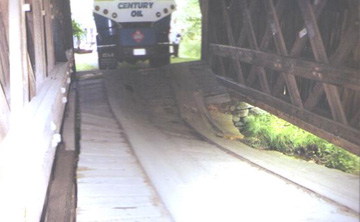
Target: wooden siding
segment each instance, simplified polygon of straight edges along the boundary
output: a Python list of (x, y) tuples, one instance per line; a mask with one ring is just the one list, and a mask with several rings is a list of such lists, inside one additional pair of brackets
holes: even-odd
[[(72, 37), (70, 9), (69, 0), (0, 0), (0, 197), (0, 207), (7, 210), (0, 212), (0, 221), (6, 221), (10, 219), (14, 221), (40, 221), (42, 210), (45, 202), (48, 185), (57, 145), (61, 140), (60, 132), (64, 109), (66, 103), (73, 65), (72, 45), (69, 41)], [(63, 39), (56, 39), (57, 33), (61, 33)], [(55, 53), (62, 54), (63, 58), (56, 58)], [(28, 8), (25, 4), (29, 4), (31, 10), (23, 10)], [(62, 40), (67, 39), (67, 44), (63, 44)], [(59, 24), (55, 27), (55, 21)]]
[[(11, 99), (19, 90), (23, 90), (22, 96), (23, 98), (19, 107), (25, 105), (35, 97), (43, 83), (47, 78), (58, 62), (67, 62), (66, 50), (72, 49), (72, 33), (70, 5), (69, 0), (34, 0), (18, 1), (22, 4), (25, 3), (30, 4), (30, 11), (25, 12), (25, 17), (19, 20), (20, 24), (24, 24), (24, 27), (20, 28), (15, 26), (9, 30), (9, 20), (9, 0), (0, 0), (0, 115), (0, 142), (4, 139), (10, 127), (11, 104), (20, 103), (19, 98)], [(10, 82), (11, 73), (10, 64), (11, 64), (10, 57), (11, 47), (9, 44), (9, 34), (11, 30), (18, 35), (26, 46), (20, 54), (24, 55), (24, 61), (20, 62), (19, 58), (14, 58), (14, 68), (25, 67), (21, 69), (23, 74), (21, 84), (18, 80), (18, 87), (11, 87)], [(20, 35), (15, 28), (26, 30)], [(16, 14), (17, 12), (11, 12)]]
[(9, 101), (10, 80), (9, 71), (9, 56), (8, 33), (8, 1), (1, 0), (0, 3), (0, 141), (2, 140), (8, 131), (9, 125), (8, 119), (10, 110)]

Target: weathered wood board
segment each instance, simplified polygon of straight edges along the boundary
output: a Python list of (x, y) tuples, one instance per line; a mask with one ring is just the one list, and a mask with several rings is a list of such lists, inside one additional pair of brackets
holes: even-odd
[(79, 94), (81, 130), (80, 151), (76, 176), (77, 184), (77, 221), (154, 221), (158, 222), (173, 221), (161, 203), (143, 171), (128, 142), (123, 130), (112, 113), (105, 94), (104, 84), (101, 78), (96, 80), (81, 80), (79, 84), (80, 96)]

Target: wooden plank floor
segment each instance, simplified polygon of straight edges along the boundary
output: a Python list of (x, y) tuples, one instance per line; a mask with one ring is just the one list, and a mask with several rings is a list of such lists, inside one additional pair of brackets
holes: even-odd
[(94, 79), (92, 80), (81, 80), (79, 83), (79, 96), (81, 119), (81, 130), (80, 151), (77, 172), (77, 221), (82, 222), (99, 221), (150, 222), (165, 222), (172, 221), (171, 217), (158, 197), (139, 164), (137, 159), (130, 148), (122, 128), (113, 115), (107, 100), (105, 90), (104, 84), (102, 79)]

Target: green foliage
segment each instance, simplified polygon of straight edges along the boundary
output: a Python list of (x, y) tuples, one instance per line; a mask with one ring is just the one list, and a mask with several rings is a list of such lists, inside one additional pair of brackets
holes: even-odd
[[(338, 169), (350, 173), (360, 173), (360, 158), (344, 150), (297, 127), (287, 122), (269, 114), (262, 114), (260, 115), (252, 115), (246, 118), (244, 127), (242, 132), (247, 138), (246, 140), (252, 145), (257, 148), (261, 147), (265, 149), (276, 150), (288, 155), (298, 156), (298, 157), (324, 165), (330, 168)], [(256, 138), (259, 140), (253, 139), (248, 139), (251, 138)]]
[(79, 71), (87, 71), (94, 70), (98, 69), (97, 60), (97, 55), (96, 53), (82, 54), (77, 54), (76, 52), (75, 56), (76, 70)]
[(72, 20), (72, 23), (73, 35), (79, 42), (83, 36), (85, 36), (86, 33), (84, 29), (81, 28), (81, 25), (74, 20)]
[(183, 2), (184, 6), (182, 11), (174, 16), (178, 22), (184, 25), (184, 29), (182, 33), (182, 42), (180, 48), (180, 54), (185, 57), (199, 59), (201, 54), (201, 13), (199, 4), (199, 0), (190, 0)]
[(180, 63), (195, 61), (197, 60), (193, 58), (188, 58), (174, 57), (175, 58), (171, 58), (171, 64)]

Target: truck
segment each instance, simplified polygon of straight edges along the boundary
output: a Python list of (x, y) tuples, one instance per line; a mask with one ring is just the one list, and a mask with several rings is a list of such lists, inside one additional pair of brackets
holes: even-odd
[(154, 67), (162, 66), (170, 63), (171, 49), (171, 45), (169, 41), (169, 36), (171, 19), (171, 15), (176, 9), (176, 4), (174, 0), (94, 0), (94, 7), (93, 11), (97, 32), (97, 37), (96, 37), (98, 57), (99, 69), (115, 69), (119, 62), (128, 62), (133, 64), (141, 60), (149, 60), (150, 65)]

